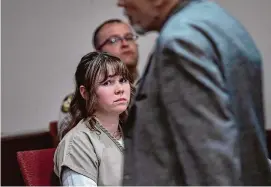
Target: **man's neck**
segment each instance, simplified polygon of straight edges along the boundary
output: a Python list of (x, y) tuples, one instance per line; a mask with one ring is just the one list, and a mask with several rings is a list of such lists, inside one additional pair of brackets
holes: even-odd
[(136, 81), (137, 80), (139, 75), (136, 67), (128, 67), (128, 69), (130, 73), (131, 74), (134, 81)]
[(168, 1), (164, 4), (163, 9), (160, 14), (160, 18), (158, 22), (158, 26), (157, 31), (160, 31), (163, 27), (166, 21), (168, 20), (172, 13), (180, 3), (183, 3), (189, 0), (176, 0), (174, 1)]

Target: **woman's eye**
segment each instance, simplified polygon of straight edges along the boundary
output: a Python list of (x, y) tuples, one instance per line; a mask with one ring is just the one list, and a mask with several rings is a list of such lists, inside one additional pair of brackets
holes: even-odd
[(113, 82), (109, 80), (108, 80), (103, 83), (102, 84), (102, 85), (107, 86), (111, 84)]
[(120, 81), (122, 83), (126, 83), (128, 80), (124, 78), (121, 78)]

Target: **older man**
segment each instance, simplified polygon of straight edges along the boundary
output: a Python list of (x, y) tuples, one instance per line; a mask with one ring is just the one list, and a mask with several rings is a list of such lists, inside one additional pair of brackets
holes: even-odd
[[(133, 77), (136, 82), (138, 78), (137, 63), (138, 65), (138, 46), (136, 42), (138, 37), (134, 33), (129, 25), (121, 20), (117, 19), (111, 19), (104, 22), (96, 28), (94, 32), (92, 42), (93, 42), (93, 46), (96, 50), (110, 53), (120, 58), (126, 65), (129, 71)], [(71, 118), (69, 114), (70, 105), (72, 98), (72, 94), (68, 94), (64, 99), (61, 106), (60, 116), (58, 124), (58, 135), (60, 139), (63, 137), (63, 133), (68, 125), (70, 124)]]
[(123, 7), (126, 14), (134, 28), (140, 35), (150, 31), (156, 31), (160, 33), (151, 60), (147, 65), (138, 88), (134, 104), (130, 112), (126, 127), (133, 127), (125, 130), (126, 138), (125, 144), (126, 152), (124, 171), (124, 185), (256, 185), (271, 185), (271, 176), (268, 164), (265, 137), (265, 126), (262, 87), (262, 60), (257, 48), (249, 34), (241, 24), (226, 11), (212, 1), (204, 0), (118, 0), (118, 6)]

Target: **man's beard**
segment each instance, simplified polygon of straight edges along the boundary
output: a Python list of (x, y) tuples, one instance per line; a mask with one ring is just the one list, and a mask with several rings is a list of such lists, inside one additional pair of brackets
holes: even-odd
[(133, 24), (132, 17), (128, 15), (127, 11), (124, 9), (124, 13), (122, 13), (126, 16), (127, 16), (128, 19), (132, 27), (135, 31), (136, 33), (140, 35), (144, 35), (147, 31), (141, 26), (140, 25), (135, 23), (136, 24)]
[(140, 35), (145, 35), (147, 31), (141, 26), (137, 24), (133, 24), (132, 26), (136, 33)]

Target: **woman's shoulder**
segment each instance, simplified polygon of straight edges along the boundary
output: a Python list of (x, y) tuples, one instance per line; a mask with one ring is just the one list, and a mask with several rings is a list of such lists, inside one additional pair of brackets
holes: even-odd
[(94, 130), (91, 130), (88, 126), (88, 122), (85, 120), (81, 120), (78, 124), (65, 135), (60, 142), (60, 144), (69, 144), (71, 147), (71, 144), (79, 144), (77, 143), (84, 144), (90, 144), (95, 143), (98, 139), (99, 141), (99, 132)]
[(91, 130), (87, 127), (84, 121), (80, 121), (77, 125), (66, 134), (59, 143), (56, 150), (54, 157), (55, 166), (59, 172), (56, 173), (58, 173), (62, 170), (60, 169), (64, 163), (68, 165), (74, 161), (79, 162), (82, 158), (86, 158), (98, 161), (101, 159), (102, 152), (103, 150), (103, 146), (99, 141), (98, 133)]
[[(86, 126), (85, 127), (83, 122), (79, 122), (76, 126), (65, 135), (58, 145), (54, 157), (54, 170), (58, 177), (60, 176), (63, 168), (65, 166), (77, 172), (85, 175), (91, 177), (93, 177), (90, 172), (94, 170), (98, 165), (101, 159), (102, 151), (103, 147), (99, 144), (97, 136), (95, 138), (95, 133)], [(93, 165), (90, 164), (93, 163)]]

